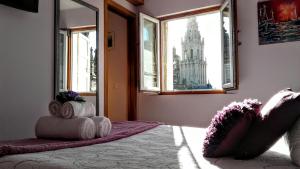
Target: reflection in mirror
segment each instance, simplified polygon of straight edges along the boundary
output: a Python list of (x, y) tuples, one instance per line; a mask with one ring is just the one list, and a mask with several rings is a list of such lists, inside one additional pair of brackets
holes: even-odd
[(93, 102), (96, 106), (97, 94), (97, 39), (98, 35), (97, 20), (98, 9), (80, 0), (56, 0), (56, 47), (56, 87), (55, 94), (58, 94), (59, 92), (71, 90), (80, 93), (80, 95), (85, 96), (87, 100)]
[(71, 0), (61, 0), (60, 3), (59, 45), (59, 91), (71, 90), (82, 93), (96, 93), (96, 65), (97, 61), (96, 57), (96, 16), (94, 11)]

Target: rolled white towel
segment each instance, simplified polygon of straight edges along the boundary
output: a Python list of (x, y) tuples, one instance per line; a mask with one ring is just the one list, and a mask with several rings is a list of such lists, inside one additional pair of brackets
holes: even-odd
[(96, 111), (95, 107), (92, 103), (88, 102), (80, 102), (71, 101), (64, 103), (62, 106), (61, 113), (61, 117), (69, 119), (75, 117), (93, 117), (96, 115)]
[(63, 139), (82, 140), (91, 139), (95, 137), (96, 128), (95, 127), (95, 123), (90, 118), (82, 117), (74, 118), (70, 119), (66, 119), (50, 116), (44, 116), (46, 117), (41, 117), (37, 122), (35, 128), (35, 130), (37, 138), (52, 139)]
[(50, 102), (48, 106), (49, 111), (52, 116), (61, 117), (61, 112), (62, 104), (59, 102), (55, 100), (54, 100)]
[(101, 137), (105, 137), (109, 135), (111, 130), (112, 126), (110, 119), (102, 116), (95, 116), (97, 117), (92, 117), (90, 118), (94, 121), (96, 129), (96, 136), (97, 138)]

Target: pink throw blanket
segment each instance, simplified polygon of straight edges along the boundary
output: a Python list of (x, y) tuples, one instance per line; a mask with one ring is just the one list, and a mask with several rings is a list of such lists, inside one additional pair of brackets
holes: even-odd
[(108, 142), (124, 138), (146, 131), (156, 127), (162, 123), (154, 122), (128, 121), (125, 122), (112, 122), (112, 128), (111, 133), (106, 137), (88, 140), (76, 141), (51, 140), (37, 139), (28, 139), (12, 141), (0, 142), (0, 157), (7, 155), (20, 154), (40, 152), (56, 150), (70, 148), (86, 146)]

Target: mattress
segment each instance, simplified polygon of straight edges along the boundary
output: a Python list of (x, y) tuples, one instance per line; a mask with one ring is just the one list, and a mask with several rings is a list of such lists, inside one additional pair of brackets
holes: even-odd
[(204, 158), (202, 155), (202, 147), (205, 134), (205, 129), (201, 128), (184, 127), (165, 125), (161, 125), (157, 127), (139, 134), (118, 140), (106, 143), (87, 146), (83, 147), (66, 149), (36, 153), (5, 156), (0, 158), (0, 169), (216, 169), (220, 168), (225, 169), (293, 169), (298, 168), (291, 163), (289, 155), (288, 147), (282, 139), (277, 142), (270, 150), (257, 158), (252, 160), (235, 160), (231, 158)]

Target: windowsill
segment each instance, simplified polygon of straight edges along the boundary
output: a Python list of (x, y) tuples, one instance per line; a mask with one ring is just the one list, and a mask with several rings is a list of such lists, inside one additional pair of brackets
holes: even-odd
[(145, 91), (141, 91), (139, 92), (147, 95), (183, 95), (200, 94), (226, 94), (226, 91), (224, 90), (204, 90), (202, 91), (169, 91), (157, 92)]
[(160, 92), (160, 95), (181, 95), (196, 94), (226, 94), (226, 91), (224, 90), (204, 90), (202, 91), (166, 91)]
[(80, 96), (96, 96), (96, 93), (92, 92), (83, 92), (78, 94), (82, 95)]
[(144, 90), (140, 90), (139, 93), (141, 93), (145, 95), (158, 95), (161, 93), (158, 91), (152, 91)]

